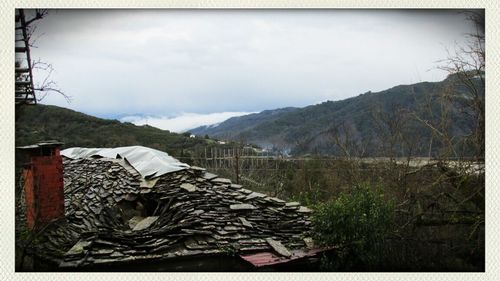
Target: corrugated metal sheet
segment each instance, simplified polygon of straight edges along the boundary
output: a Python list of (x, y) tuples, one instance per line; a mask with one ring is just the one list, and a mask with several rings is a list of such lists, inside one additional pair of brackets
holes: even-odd
[(321, 252), (325, 251), (327, 249), (315, 249), (311, 250), (305, 251), (300, 250), (296, 250), (292, 251), (292, 255), (288, 258), (284, 257), (280, 257), (271, 252), (263, 252), (255, 254), (247, 255), (240, 255), (241, 258), (256, 267), (260, 267), (273, 265), (286, 263), (291, 261), (314, 256)]
[(283, 259), (283, 260), (272, 253), (270, 252), (261, 252), (263, 253), (259, 253), (251, 255), (240, 255), (241, 258), (249, 262), (253, 265), (257, 267), (279, 263), (288, 261), (288, 259)]
[(150, 178), (160, 176), (164, 174), (190, 168), (188, 164), (183, 163), (164, 152), (150, 148), (139, 146), (127, 146), (129, 147), (107, 148), (85, 148), (79, 147), (69, 148), (61, 151), (61, 155), (72, 159), (81, 158), (88, 158), (94, 156), (99, 156), (109, 158), (124, 158), (140, 173), (143, 178), (149, 177)]

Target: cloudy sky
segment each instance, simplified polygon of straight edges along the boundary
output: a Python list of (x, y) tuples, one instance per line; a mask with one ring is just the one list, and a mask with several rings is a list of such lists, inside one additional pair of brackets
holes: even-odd
[[(48, 16), (38, 23), (33, 58), (51, 63), (54, 68), (51, 77), (72, 100), (69, 104), (58, 94), (48, 94), (42, 103), (66, 107), (95, 116), (151, 125), (179, 132), (201, 125), (220, 122), (230, 117), (263, 110), (291, 106), (301, 107), (329, 100), (339, 100), (369, 91), (379, 91), (401, 84), (443, 80), (447, 74), (436, 69), (437, 61), (446, 57), (446, 48), (453, 49), (456, 44), (463, 44), (464, 34), (470, 32), (472, 28), (459, 11), (343, 10), (51, 10)], [(37, 71), (35, 79), (41, 82), (46, 76)]]

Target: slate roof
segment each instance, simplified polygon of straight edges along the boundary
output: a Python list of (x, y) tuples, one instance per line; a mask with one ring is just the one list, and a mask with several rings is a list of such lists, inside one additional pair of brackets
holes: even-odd
[(296, 202), (286, 202), (280, 199), (249, 190), (197, 167), (192, 167), (163, 175), (147, 182), (137, 171), (123, 159), (98, 158), (74, 159), (64, 158), (65, 207), (66, 217), (50, 226), (45, 232), (43, 243), (38, 244), (38, 250), (44, 257), (56, 262), (62, 267), (82, 267), (103, 264), (125, 263), (146, 260), (164, 260), (177, 257), (234, 253), (242, 256), (262, 252), (271, 252), (282, 260), (293, 259), (298, 252), (302, 255), (310, 248), (309, 235), (311, 224), (309, 217), (310, 210)]

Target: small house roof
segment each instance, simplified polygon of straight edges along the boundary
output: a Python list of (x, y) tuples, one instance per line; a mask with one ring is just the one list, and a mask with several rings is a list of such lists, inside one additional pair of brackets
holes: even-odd
[[(115, 154), (110, 150), (98, 155), (113, 156), (113, 158), (63, 158), (64, 170), (65, 218), (51, 226), (45, 232), (45, 242), (37, 246), (39, 253), (66, 268), (119, 264), (140, 261), (161, 261), (181, 257), (211, 256), (215, 254), (234, 253), (242, 257), (262, 252), (272, 252), (283, 262), (296, 259), (312, 253), (306, 238), (310, 235), (311, 223), (309, 216), (310, 210), (296, 202), (289, 202), (249, 190), (198, 167), (188, 167), (159, 176), (150, 184), (143, 184), (144, 178), (130, 163), (124, 159), (116, 159)], [(96, 155), (89, 152), (80, 154), (64, 153), (68, 155)]]

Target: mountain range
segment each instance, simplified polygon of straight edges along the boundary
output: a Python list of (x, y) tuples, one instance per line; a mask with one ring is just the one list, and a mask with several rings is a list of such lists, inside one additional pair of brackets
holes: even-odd
[[(441, 82), (425, 82), (409, 85), (400, 85), (381, 92), (368, 92), (358, 96), (339, 101), (329, 101), (301, 108), (289, 107), (277, 109), (231, 118), (217, 125), (199, 127), (182, 134), (175, 133), (148, 126), (137, 126), (130, 123), (98, 118), (61, 107), (40, 104), (16, 109), (15, 140), (16, 146), (32, 144), (43, 140), (56, 139), (65, 143), (65, 147), (77, 146), (88, 147), (111, 147), (131, 145), (142, 145), (165, 151), (175, 157), (188, 158), (209, 146), (219, 146), (213, 139), (238, 141), (243, 144), (252, 144), (294, 155), (316, 154), (320, 155), (357, 156), (434, 156), (440, 153), (447, 144), (453, 142), (453, 149), (460, 155), (471, 154), (472, 146), (465, 142), (460, 142), (465, 136), (470, 135), (477, 129), (477, 121), (466, 105), (470, 98), (468, 87), (457, 82), (456, 76), (450, 76)], [(484, 84), (474, 80), (474, 86), (482, 98), (484, 110)], [(190, 133), (203, 137), (191, 138)]]
[[(461, 139), (475, 130), (476, 124), (467, 108), (463, 106), (469, 95), (467, 85), (462, 85), (456, 75), (450, 75), (445, 80), (437, 82), (424, 82), (408, 85), (401, 85), (379, 92), (368, 92), (345, 100), (325, 102), (300, 108), (287, 107), (231, 118), (215, 126), (203, 126), (189, 130), (193, 134), (215, 138), (250, 143), (296, 155), (312, 154), (333, 155), (343, 155), (350, 153), (359, 156), (404, 156), (408, 154), (422, 156), (436, 156), (446, 144), (443, 134), (455, 140)], [(454, 147), (461, 154), (469, 154), (471, 148), (457, 142)], [(473, 83), (484, 99), (484, 88), (478, 79)]]

